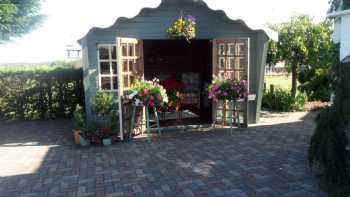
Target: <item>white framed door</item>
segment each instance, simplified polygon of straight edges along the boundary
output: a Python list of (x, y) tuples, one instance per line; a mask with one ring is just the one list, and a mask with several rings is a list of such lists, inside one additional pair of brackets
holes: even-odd
[[(249, 91), (249, 52), (250, 48), (249, 45), (250, 41), (249, 38), (227, 38), (223, 39), (213, 39), (213, 79), (228, 79), (247, 80), (248, 93)], [(248, 117), (248, 99), (240, 103), (239, 106), (238, 112), (243, 118), (243, 124), (247, 127)], [(230, 117), (234, 110), (229, 108), (226, 104), (220, 104), (226, 106), (218, 106), (225, 109), (221, 116), (223, 126), (227, 120), (226, 117)], [(217, 118), (214, 116), (216, 107), (214, 107), (213, 113), (213, 118)]]
[(144, 71), (143, 48), (143, 41), (133, 38), (129, 38), (117, 37), (116, 41), (117, 51), (118, 75), (118, 94), (119, 110), (120, 134), (120, 138), (122, 141), (124, 137), (123, 133), (128, 133), (131, 125), (131, 113), (130, 103), (128, 103), (126, 98), (128, 91), (132, 85), (135, 81), (144, 79)]

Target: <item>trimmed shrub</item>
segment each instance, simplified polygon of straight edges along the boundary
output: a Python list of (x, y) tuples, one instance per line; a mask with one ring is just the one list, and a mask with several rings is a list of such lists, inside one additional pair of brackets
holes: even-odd
[(7, 120), (22, 119), (29, 120), (70, 117), (74, 109), (77, 104), (84, 105), (83, 82), (83, 74), (81, 68), (74, 68), (73, 65), (59, 64), (59, 65), (19, 68), (20, 67), (10, 68), (0, 68), (0, 119)]
[(275, 89), (277, 90), (271, 90), (267, 92), (264, 92), (263, 97), (262, 103), (262, 107), (271, 110), (283, 111), (287, 112), (299, 110), (302, 110), (306, 102), (306, 98), (303, 94), (299, 94), (294, 98), (293, 98), (290, 92), (285, 90), (279, 89)]
[(314, 134), (311, 139), (309, 150), (309, 160), (311, 165), (316, 164), (320, 166), (322, 175), (327, 181), (341, 185), (346, 184), (350, 184), (350, 166), (348, 154), (346, 148), (348, 141), (346, 133), (346, 129), (349, 127), (350, 121), (350, 62), (338, 65), (334, 70), (334, 75), (335, 99), (334, 104), (321, 112), (316, 120), (317, 125)]
[(299, 88), (298, 86), (299, 91), (305, 93), (310, 101), (321, 101), (325, 102), (329, 101), (331, 93), (330, 83), (329, 69), (322, 69), (324, 68), (317, 69), (305, 68), (299, 73), (298, 80), (300, 83)]

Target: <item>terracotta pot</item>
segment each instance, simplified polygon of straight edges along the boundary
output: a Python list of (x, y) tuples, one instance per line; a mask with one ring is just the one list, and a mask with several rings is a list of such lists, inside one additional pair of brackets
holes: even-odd
[(80, 130), (73, 130), (73, 132), (74, 140), (75, 144), (79, 145), (80, 143)]

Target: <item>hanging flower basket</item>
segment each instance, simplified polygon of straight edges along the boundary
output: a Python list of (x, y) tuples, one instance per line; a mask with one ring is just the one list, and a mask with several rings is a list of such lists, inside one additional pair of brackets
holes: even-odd
[(190, 42), (190, 40), (195, 38), (196, 36), (196, 20), (194, 16), (188, 15), (189, 16), (185, 17), (182, 16), (178, 19), (168, 28), (167, 33), (173, 38), (182, 38), (186, 39), (187, 42)]
[(227, 79), (223, 80), (219, 80), (213, 81), (213, 83), (209, 86), (208, 91), (209, 95), (209, 99), (212, 99), (215, 103), (219, 100), (234, 100), (243, 99), (247, 97), (248, 96), (247, 85), (247, 81), (245, 80), (240, 80), (242, 81), (236, 80), (230, 80)]
[(159, 84), (159, 80), (157, 79), (152, 80), (154, 81), (141, 81), (136, 83), (132, 86), (130, 90), (129, 99), (131, 99), (136, 106), (148, 106), (152, 108), (157, 107), (161, 107), (168, 102), (168, 97), (166, 93), (166, 90)]

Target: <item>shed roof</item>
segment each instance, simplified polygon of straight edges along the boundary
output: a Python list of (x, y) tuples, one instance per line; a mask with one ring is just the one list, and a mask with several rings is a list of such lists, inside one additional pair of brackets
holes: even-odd
[(101, 28), (95, 27), (89, 30), (89, 32), (81, 39), (78, 42), (82, 45), (82, 40), (86, 39), (86, 38), (95, 33), (99, 33), (103, 34), (103, 32), (113, 29), (117, 29), (120, 28), (121, 24), (134, 23), (132, 22), (138, 21), (138, 19), (148, 15), (151, 13), (164, 8), (173, 7), (176, 5), (181, 5), (185, 9), (188, 5), (197, 6), (206, 9), (214, 15), (223, 20), (239, 25), (243, 28), (253, 32), (260, 32), (265, 35), (267, 39), (271, 39), (276, 40), (278, 39), (278, 34), (272, 30), (268, 28), (262, 27), (257, 29), (253, 29), (247, 25), (244, 21), (239, 19), (235, 20), (229, 18), (223, 10), (214, 10), (210, 8), (203, 0), (162, 0), (160, 5), (155, 8), (143, 8), (135, 17), (129, 18), (123, 17), (119, 17), (115, 23), (111, 26), (106, 28)]

